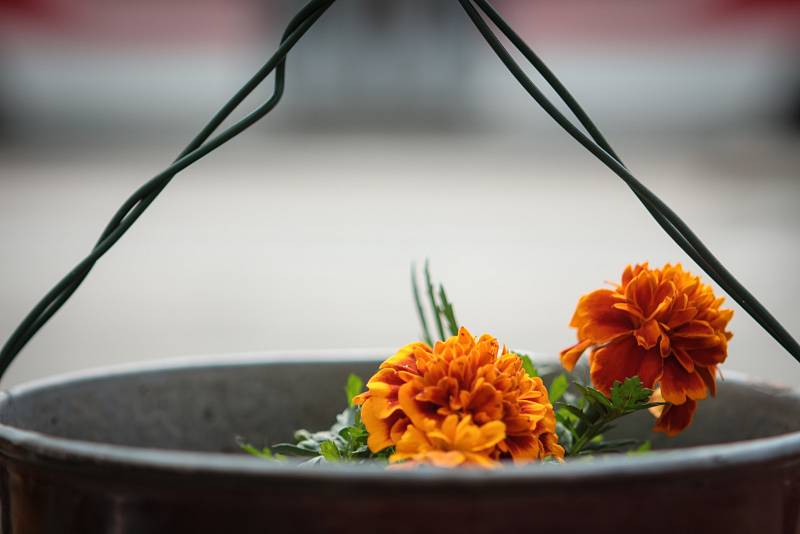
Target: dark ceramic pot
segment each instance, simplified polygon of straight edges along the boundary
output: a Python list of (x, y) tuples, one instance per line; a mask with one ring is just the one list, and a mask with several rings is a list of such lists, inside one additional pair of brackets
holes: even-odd
[[(330, 466), (304, 468), (268, 462), (240, 454), (234, 436), (243, 436), (257, 444), (288, 440), (296, 428), (325, 429), (343, 405), (342, 384), (350, 371), (368, 377), (378, 362), (352, 353), (205, 358), (92, 372), (20, 386), (4, 393), (0, 402), (0, 430), (2, 526), (4, 534), (73, 533), (79, 534), (214, 533), (480, 533), (567, 532), (732, 533), (797, 533), (800, 501), (800, 397), (788, 391), (730, 376), (720, 385), (718, 399), (702, 403), (692, 428), (672, 441), (655, 436), (655, 447), (672, 449), (634, 457), (616, 456), (593, 460), (488, 471), (386, 471), (378, 467)], [(649, 437), (652, 418), (642, 413), (617, 431), (627, 436)]]

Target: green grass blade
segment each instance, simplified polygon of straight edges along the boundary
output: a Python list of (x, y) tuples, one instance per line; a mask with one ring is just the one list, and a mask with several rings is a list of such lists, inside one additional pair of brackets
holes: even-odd
[(411, 272), (411, 279), (413, 295), (417, 312), (423, 331), (424, 340), (427, 344), (432, 346), (433, 342), (427, 322), (420, 296), (416, 272), (416, 266), (412, 263)]
[(439, 290), (439, 294), (441, 302), (441, 306), (440, 311), (447, 321), (451, 336), (455, 336), (458, 335), (459, 326), (455, 316), (452, 304), (448, 301), (444, 286), (440, 283)]
[(439, 335), (439, 340), (445, 340), (445, 334), (441, 317), (440, 309), (436, 301), (436, 297), (430, 273), (429, 264), (429, 260), (426, 259), (424, 271), (428, 296)]

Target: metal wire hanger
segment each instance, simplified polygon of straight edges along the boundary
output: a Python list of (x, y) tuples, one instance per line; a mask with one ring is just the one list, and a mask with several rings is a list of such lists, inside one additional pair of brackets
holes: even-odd
[[(800, 345), (761, 303), (730, 273), (680, 217), (632, 174), (579, 104), (555, 75), (503, 18), (488, 0), (458, 0), (469, 18), (500, 60), (519, 83), (556, 123), (625, 182), (657, 222), (677, 244), (791, 355), (800, 363)], [(11, 335), (0, 351), (0, 378), (14, 359), (30, 340), (65, 303), (83, 282), (95, 264), (131, 227), (177, 174), (240, 134), (272, 111), (280, 101), (285, 88), (286, 57), (295, 45), (337, 0), (310, 0), (289, 22), (276, 52), (240, 90), (221, 108), (171, 165), (144, 184), (127, 199), (106, 226), (91, 252), (45, 295)], [(587, 133), (583, 131), (557, 108), (528, 77), (499, 39), (489, 23), (493, 24), (543, 78), (566, 105)], [(275, 75), (273, 94), (267, 101), (233, 125), (212, 137), (222, 124), (239, 106), (273, 71)]]

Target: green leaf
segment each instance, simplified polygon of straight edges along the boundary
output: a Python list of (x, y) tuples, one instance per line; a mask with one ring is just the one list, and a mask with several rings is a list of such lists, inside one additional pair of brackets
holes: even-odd
[(604, 441), (602, 438), (593, 440), (585, 447), (584, 451), (603, 451), (605, 452), (618, 451), (632, 447), (640, 444), (639, 440), (631, 439), (607, 440)]
[(635, 450), (630, 452), (636, 454), (643, 454), (651, 451), (652, 449), (652, 442), (649, 440), (645, 440), (647, 441), (642, 442)]
[(440, 283), (439, 290), (439, 294), (441, 301), (441, 306), (439, 309), (446, 320), (452, 337), (458, 335), (459, 327), (454, 312), (452, 304), (449, 302), (443, 285)]
[(361, 378), (356, 375), (351, 373), (348, 377), (345, 389), (347, 401), (349, 406), (352, 407), (354, 406), (353, 402), (353, 398), (357, 395), (363, 391), (363, 382)]
[(558, 437), (558, 441), (560, 445), (564, 448), (568, 454), (573, 445), (574, 437), (571, 429), (565, 425), (560, 422), (556, 423), (556, 433)]
[(264, 459), (269, 460), (276, 460), (280, 459), (280, 455), (275, 456), (269, 447), (265, 447), (260, 450), (248, 443), (240, 441), (238, 444), (241, 449), (245, 452), (253, 456)]
[(566, 375), (562, 373), (551, 382), (549, 389), (549, 398), (551, 403), (558, 401), (564, 394), (567, 390), (569, 386), (569, 382)]
[(589, 424), (593, 423), (586, 413), (576, 406), (564, 403), (557, 403), (556, 405), (560, 413), (563, 410), (569, 413), (573, 417), (578, 420), (582, 420)]
[(299, 456), (310, 457), (317, 456), (320, 452), (317, 450), (313, 450), (302, 447), (301, 446), (287, 443), (280, 443), (273, 445), (271, 449), (273, 454), (279, 453), (288, 456)]
[(643, 387), (639, 376), (625, 378), (624, 382), (615, 381), (611, 390), (611, 401), (615, 409), (621, 412), (627, 412), (635, 410), (643, 409), (644, 405), (648, 404), (653, 392), (653, 390)]
[(439, 340), (445, 340), (445, 335), (443, 325), (441, 318), (441, 311), (436, 301), (436, 297), (429, 267), (429, 260), (426, 259), (424, 271), (427, 292), (430, 304), (439, 336)]
[(539, 376), (538, 372), (530, 356), (523, 354), (516, 353), (522, 361), (522, 366), (525, 371), (529, 377), (533, 378)]
[(339, 435), (347, 441), (354, 441), (362, 439), (368, 435), (366, 431), (363, 427), (355, 426), (347, 427), (340, 430)]
[(598, 405), (611, 411), (614, 407), (611, 401), (601, 392), (589, 386), (585, 386), (575, 383), (575, 385), (584, 395), (584, 399), (593, 404)]
[(339, 462), (341, 458), (339, 450), (335, 442), (331, 440), (320, 442), (320, 454), (326, 461), (331, 462)]
[(420, 295), (417, 279), (416, 266), (412, 263), (411, 272), (412, 290), (417, 313), (423, 330), (423, 339), (428, 345), (432, 346), (433, 342), (425, 315)]

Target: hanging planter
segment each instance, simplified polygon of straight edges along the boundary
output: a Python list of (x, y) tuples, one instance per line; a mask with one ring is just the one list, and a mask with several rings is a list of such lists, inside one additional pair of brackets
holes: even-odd
[[(797, 526), (800, 443), (800, 397), (732, 375), (719, 387), (718, 398), (704, 406), (690, 429), (669, 443), (677, 449), (636, 456), (609, 456), (590, 462), (571, 462), (494, 470), (387, 470), (382, 466), (335, 464), (304, 468), (236, 454), (232, 435), (262, 436), (268, 443), (288, 439), (297, 427), (323, 428), (341, 408), (342, 384), (349, 373), (369, 374), (377, 364), (370, 355), (347, 353), (272, 355), (191, 360), (98, 371), (15, 388), (0, 401), (0, 447), (3, 459), (3, 529), (14, 533), (203, 532), (386, 532), (518, 532), (528, 528), (562, 532), (614, 533), (630, 529), (651, 532), (794, 532)], [(619, 431), (631, 437), (649, 437), (653, 418), (644, 415)]]
[[(800, 395), (731, 374), (717, 384), (717, 368), (727, 357), (730, 312), (700, 279), (671, 264), (656, 270), (644, 264), (627, 268), (617, 286), (588, 293), (578, 304), (572, 322), (579, 339), (555, 361), (507, 349), (489, 334), (476, 339), (459, 324), (442, 285), (436, 292), (426, 266), (425, 292), (413, 285), (424, 338), (397, 350), (375, 350), (368, 353), (284, 354), (196, 359), (83, 373), (12, 388), (0, 397), (0, 502), (3, 533), (210, 532), (516, 532), (526, 530), (613, 532), (636, 529), (651, 532), (796, 532), (800, 526)], [(622, 179), (675, 242), (799, 362), (800, 346), (773, 316), (724, 268), (686, 224), (663, 202), (635, 178), (568, 91), (486, 0), (457, 0), (488, 44), (525, 90), (570, 135)], [(283, 95), (286, 55), (336, 0), (312, 0), (290, 21), (277, 52), (211, 121), (168, 168), (137, 189), (109, 223), (91, 253), (44, 297), (6, 342), (0, 354), (0, 376), (29, 341), (78, 288), (96, 263), (122, 236), (177, 174), (269, 114)], [(527, 76), (498, 38), (490, 23), (531, 63), (574, 114), (580, 127), (563, 115)], [(274, 71), (274, 95), (254, 112), (221, 133), (214, 133), (240, 103)], [(557, 367), (573, 371), (585, 351), (589, 356), (587, 380), (570, 383)], [(235, 443), (234, 436), (256, 437), (272, 448)], [(698, 400), (716, 395), (699, 410)], [(365, 391), (357, 376), (370, 378)], [(423, 293), (433, 310), (425, 314)]]

